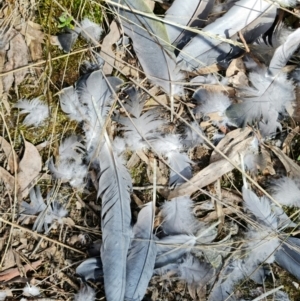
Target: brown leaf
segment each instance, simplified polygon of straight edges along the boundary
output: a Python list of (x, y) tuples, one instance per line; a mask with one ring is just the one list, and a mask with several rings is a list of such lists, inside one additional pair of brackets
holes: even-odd
[(299, 178), (300, 176), (300, 167), (291, 159), (281, 150), (278, 147), (274, 146), (268, 146), (272, 151), (278, 158), (281, 161), (285, 168), (287, 173), (287, 176), (294, 178)]
[(103, 40), (100, 55), (104, 60), (105, 62), (103, 69), (103, 72), (108, 75), (112, 73), (115, 60), (115, 53), (112, 48), (112, 45), (117, 42), (120, 37), (121, 33), (118, 24), (114, 21), (112, 21), (110, 25), (110, 30)]
[(235, 75), (239, 72), (241, 72), (246, 73), (246, 69), (243, 61), (242, 58), (236, 58), (238, 59), (233, 59), (229, 65), (226, 71), (226, 77), (230, 77)]
[[(8, 161), (9, 172), (14, 173), (14, 171), (18, 169), (18, 158), (15, 153), (14, 150), (9, 143), (4, 138), (0, 136), (0, 148), (3, 150)], [(17, 166), (14, 169), (14, 157), (15, 157), (17, 162), (16, 163)]]
[(25, 151), (22, 159), (19, 164), (18, 183), (18, 192), (22, 199), (23, 198), (24, 198), (28, 195), (29, 191), (28, 189), (30, 184), (33, 180), (36, 180), (42, 167), (42, 162), (41, 157), (39, 153), (34, 145), (26, 141), (25, 142)]
[[(20, 33), (13, 29), (11, 29), (13, 36), (9, 41), (9, 48), (7, 52), (7, 60), (4, 66), (3, 72), (7, 72), (15, 69), (21, 67), (28, 65), (28, 49), (24, 37)], [(8, 92), (14, 82), (16, 87), (23, 81), (27, 72), (27, 68), (19, 71), (8, 74), (4, 76), (3, 80), (4, 92)]]
[[(0, 281), (8, 281), (20, 275), (19, 270), (18, 268), (10, 268), (12, 269), (8, 269), (0, 273)], [(38, 260), (30, 264), (31, 265), (27, 264), (24, 267), (24, 269), (25, 273), (31, 270), (35, 270), (36, 269), (42, 264), (42, 260)]]
[(32, 41), (36, 41), (40, 43), (44, 43), (45, 36), (43, 32), (42, 33), (42, 29), (41, 25), (38, 24), (31, 21), (29, 21), (21, 23), (20, 28), (19, 27), (17, 28), (25, 38), (25, 40), (28, 46), (29, 46)]
[(14, 176), (11, 175), (8, 171), (1, 167), (0, 168), (0, 178), (4, 183), (6, 187), (8, 190), (13, 191), (14, 189), (14, 184), (15, 180)]

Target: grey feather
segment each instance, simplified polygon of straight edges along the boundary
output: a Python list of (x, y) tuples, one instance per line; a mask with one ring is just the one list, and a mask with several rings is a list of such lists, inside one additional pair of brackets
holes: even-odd
[(44, 103), (38, 98), (35, 98), (30, 101), (26, 99), (22, 99), (17, 102), (13, 107), (21, 109), (20, 114), (28, 114), (25, 118), (23, 122), (24, 125), (28, 126), (32, 125), (36, 127), (43, 123), (46, 118), (49, 117), (49, 110), (48, 105)]
[(201, 67), (228, 60), (228, 56), (233, 57), (242, 51), (238, 47), (230, 45), (222, 41), (220, 38), (227, 38), (235, 40), (239, 31), (242, 32), (247, 42), (252, 42), (271, 27), (276, 15), (276, 8), (274, 5), (263, 0), (240, 0), (234, 4), (232, 8), (223, 16), (207, 26), (202, 31), (215, 37), (199, 35), (193, 38), (182, 50), (177, 59), (177, 62), (182, 70), (192, 71)]
[(195, 236), (180, 234), (182, 235), (173, 235), (164, 237), (157, 241), (157, 257), (155, 263), (155, 268), (160, 268), (174, 263), (186, 254), (190, 252), (192, 248), (196, 243), (196, 238)]
[[(191, 28), (202, 28), (204, 25), (209, 14), (213, 7), (214, 0), (188, 0), (184, 1), (180, 0), (175, 0), (172, 4), (170, 8), (166, 11), (165, 20)], [(189, 41), (196, 34), (188, 30), (178, 27), (174, 25), (166, 24), (166, 28), (170, 41), (173, 45), (179, 49), (182, 49)]]
[(94, 258), (89, 258), (82, 262), (76, 269), (76, 274), (80, 276), (81, 280), (87, 282), (85, 281), (92, 280), (97, 280), (101, 277), (103, 277), (103, 269), (102, 262), (100, 258), (101, 257), (92, 257)]
[(138, 301), (142, 300), (144, 296), (153, 272), (157, 250), (153, 234), (154, 210), (152, 202), (149, 202), (139, 213), (137, 222), (133, 228), (134, 238), (132, 240), (127, 259), (126, 278), (125, 300), (131, 300)]
[(282, 247), (276, 252), (275, 257), (276, 262), (283, 268), (293, 275), (299, 280), (300, 280), (300, 239), (291, 237), (284, 241)]
[(189, 196), (182, 196), (165, 202), (162, 208), (161, 212), (163, 219), (162, 228), (165, 233), (169, 235), (186, 234), (190, 235), (195, 233), (199, 227), (200, 222), (197, 220), (192, 211), (193, 203)]
[(269, 227), (276, 229), (278, 224), (276, 215), (272, 212), (270, 204), (268, 199), (265, 197), (258, 198), (256, 194), (250, 190), (244, 187), (243, 188), (243, 197), (245, 204), (246, 208), (257, 218), (260, 223), (264, 224)]
[(175, 81), (181, 80), (182, 75), (175, 70), (176, 65), (175, 56), (168, 37), (166, 29), (164, 24), (149, 17), (130, 12), (130, 9), (133, 9), (150, 14), (154, 14), (153, 13), (146, 3), (142, 0), (119, 1), (115, 0), (113, 1), (129, 7), (129, 10), (118, 9), (119, 20), (120, 20), (126, 34), (131, 38), (135, 52), (142, 67), (147, 77), (156, 85), (160, 86), (169, 95), (181, 94), (183, 90), (181, 86), (175, 85)]
[(107, 136), (102, 146), (98, 158), (100, 166), (100, 173), (98, 194), (102, 200), (101, 218), (102, 234), (102, 240), (101, 257), (103, 264), (105, 292), (108, 301), (118, 301), (124, 299), (126, 278), (126, 263), (131, 235), (131, 229), (130, 190), (132, 185), (130, 175), (120, 159), (114, 152)]
[(196, 287), (204, 287), (210, 282), (211, 282), (214, 275), (214, 270), (211, 265), (205, 262), (200, 262), (196, 257), (191, 254), (188, 254), (184, 259), (183, 261), (178, 267), (180, 278), (181, 279), (187, 282), (187, 283)]

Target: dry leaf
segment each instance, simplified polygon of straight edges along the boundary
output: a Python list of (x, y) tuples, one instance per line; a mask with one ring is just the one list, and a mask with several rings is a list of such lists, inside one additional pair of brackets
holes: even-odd
[(288, 155), (290, 152), (290, 148), (292, 141), (296, 135), (297, 134), (299, 133), (300, 128), (298, 125), (296, 128), (292, 129), (293, 130), (289, 133), (284, 142), (283, 145), (282, 151), (286, 154)]
[(110, 75), (112, 73), (115, 60), (115, 53), (112, 48), (112, 45), (117, 42), (120, 37), (121, 33), (119, 29), (119, 27), (115, 21), (112, 21), (110, 25), (110, 30), (103, 40), (100, 55), (104, 60), (105, 62), (103, 69), (104, 74)]
[(268, 146), (278, 158), (281, 161), (285, 168), (287, 173), (287, 176), (298, 179), (300, 176), (300, 167), (291, 159), (281, 150), (278, 147), (274, 146)]
[(32, 182), (37, 179), (37, 178), (42, 167), (42, 162), (41, 157), (39, 153), (34, 145), (26, 141), (25, 142), (25, 151), (22, 159), (19, 164), (18, 183), (18, 192), (22, 199), (23, 198), (24, 198), (28, 195), (31, 182)]
[[(9, 41), (9, 48), (7, 52), (7, 60), (3, 68), (3, 72), (7, 72), (15, 69), (21, 67), (28, 66), (28, 48), (25, 41), (23, 36), (20, 33), (13, 29), (11, 29), (11, 33), (14, 36)], [(8, 74), (3, 77), (3, 81), (4, 91), (8, 93), (14, 82), (16, 87), (23, 81), (27, 72), (27, 68), (19, 71)]]
[(246, 69), (243, 61), (242, 58), (236, 58), (238, 59), (233, 59), (229, 65), (226, 71), (226, 77), (230, 77), (235, 75), (239, 72), (241, 72), (246, 73)]
[(15, 178), (7, 171), (4, 168), (0, 167), (0, 178), (4, 183), (7, 189), (11, 191), (15, 190), (14, 189)]
[(41, 29), (42, 29), (41, 25), (38, 24), (31, 21), (26, 21), (28, 22), (23, 22), (20, 27), (17, 27), (17, 28), (25, 38), (25, 40), (28, 46), (29, 46), (32, 41), (35, 41), (41, 43), (39, 44), (44, 43), (45, 36)]
[[(11, 173), (15, 173), (13, 172), (18, 169), (18, 161), (19, 161), (17, 155), (16, 155), (14, 150), (9, 143), (4, 138), (0, 136), (0, 148), (3, 150), (8, 161), (8, 169)], [(16, 163), (17, 166), (15, 168), (14, 165), (14, 157), (15, 157), (17, 162)]]
[[(0, 281), (8, 281), (20, 275), (19, 270), (18, 268), (13, 268), (6, 270), (0, 273)], [(27, 264), (24, 267), (24, 269), (25, 273), (31, 270), (35, 270), (36, 269), (42, 264), (42, 260), (38, 260), (30, 264), (31, 265)]]

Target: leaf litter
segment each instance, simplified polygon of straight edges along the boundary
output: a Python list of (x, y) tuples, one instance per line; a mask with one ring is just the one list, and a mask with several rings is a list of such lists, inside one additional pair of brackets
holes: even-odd
[[(295, 1), (273, 1), (255, 0), (255, 12), (251, 10), (252, 1), (174, 1), (168, 5), (146, 1), (107, 1), (101, 6), (86, 0), (84, 7), (76, 1), (69, 7), (55, 1), (46, 11), (47, 1), (34, 7), (33, 1), (14, 7), (6, 1), (1, 6), (0, 30), (1, 114), (3, 133), (1, 139), (1, 247), (0, 298), (5, 299), (37, 296), (37, 300), (94, 300), (105, 296), (107, 300), (142, 300), (144, 295), (154, 300), (258, 300), (266, 297), (276, 300), (298, 300), (297, 284), (299, 280), (299, 240), (298, 235), (299, 211), (299, 138), (294, 107), (298, 96), (293, 93), (299, 83), (296, 67), (285, 67), (297, 63), (300, 38), (297, 22), (287, 25), (290, 16), (298, 12), (299, 4)], [(56, 35), (68, 55), (46, 41)], [(69, 28), (60, 29), (58, 21), (62, 14), (70, 17)], [(272, 32), (275, 15), (284, 12), (283, 23)], [(227, 35), (222, 33), (230, 23), (234, 29)], [(41, 17), (44, 13), (50, 19), (45, 23)], [(39, 72), (32, 68), (38, 62)], [(86, 12), (77, 16), (78, 9)]]

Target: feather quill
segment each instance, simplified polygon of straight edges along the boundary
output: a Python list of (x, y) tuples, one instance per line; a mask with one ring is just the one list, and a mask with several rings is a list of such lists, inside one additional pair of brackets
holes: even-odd
[(19, 100), (13, 107), (21, 109), (20, 114), (28, 114), (25, 118), (23, 122), (24, 125), (28, 126), (32, 125), (35, 127), (39, 126), (45, 119), (49, 117), (49, 110), (47, 105), (42, 102), (39, 98), (35, 98), (30, 101), (26, 99)]
[(154, 210), (152, 202), (149, 202), (139, 213), (137, 223), (134, 225), (133, 230), (134, 237), (131, 243), (127, 260), (126, 275), (126, 279), (125, 300), (134, 300), (138, 301), (143, 299), (150, 280), (153, 273), (157, 250), (153, 234)]
[(177, 59), (177, 63), (182, 70), (190, 71), (199, 69), (200, 67), (213, 64), (217, 62), (227, 61), (240, 53), (241, 49), (223, 42), (221, 38), (236, 39), (238, 31), (242, 32), (247, 42), (252, 42), (271, 27), (276, 15), (276, 8), (273, 3), (262, 0), (240, 0), (234, 4), (232, 8), (223, 16), (207, 26), (202, 31), (214, 37), (199, 35), (193, 38), (181, 51)]
[(122, 160), (114, 153), (108, 137), (105, 132), (105, 141), (102, 146), (98, 158), (100, 166), (100, 171), (98, 195), (102, 200), (101, 218), (102, 234), (103, 243), (101, 249), (101, 257), (103, 264), (104, 282), (107, 301), (118, 301), (124, 299), (126, 278), (126, 263), (132, 230), (131, 229), (130, 191), (132, 186), (130, 174), (123, 164)]
[[(193, 27), (202, 28), (204, 25), (209, 14), (213, 7), (214, 1), (212, 0), (204, 1), (206, 0), (188, 0), (184, 1), (180, 0), (175, 0), (170, 7), (166, 12), (165, 16), (165, 20), (185, 26), (189, 28)], [(165, 24), (166, 28), (170, 41), (173, 45), (179, 49), (182, 49), (189, 41), (192, 37), (196, 35), (187, 29), (187, 30), (177, 27), (175, 25)]]

